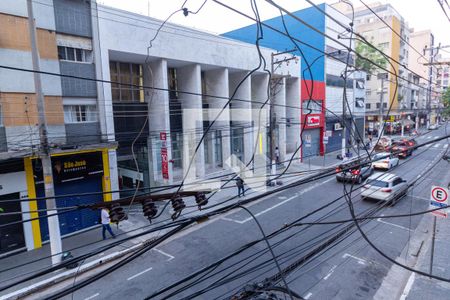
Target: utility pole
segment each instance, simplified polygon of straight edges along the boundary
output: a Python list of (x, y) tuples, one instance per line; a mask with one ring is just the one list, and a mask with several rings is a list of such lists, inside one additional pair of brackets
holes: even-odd
[(51, 159), (49, 151), (47, 132), (47, 127), (45, 113), (45, 105), (41, 82), (39, 56), (37, 47), (35, 22), (33, 13), (32, 0), (27, 0), (28, 20), (28, 24), (32, 54), (32, 59), (35, 89), (37, 102), (40, 142), (40, 155), (39, 155), (42, 165), (46, 202), (47, 210), (46, 214), (51, 216), (47, 217), (51, 252), (53, 265), (58, 264), (61, 260), (62, 247), (58, 215), (52, 215), (57, 213), (57, 209), (55, 199)]
[(377, 78), (381, 80), (380, 102), (379, 123), (378, 134), (378, 138), (380, 138), (381, 137), (384, 130), (383, 110), (383, 104), (384, 86), (384, 82), (386, 78), (387, 80), (387, 73), (379, 73), (378, 75), (377, 73)]
[[(269, 83), (270, 87), (269, 102), (270, 103), (269, 108), (269, 125), (270, 145), (270, 149), (271, 171), (272, 175), (276, 173), (276, 166), (275, 149), (277, 146), (275, 133), (276, 125), (276, 117), (274, 108), (275, 96), (275, 90), (279, 83), (273, 79), (276, 79), (274, 74), (276, 70), (281, 64), (285, 62), (287, 63), (291, 60), (295, 60), (297, 62), (298, 58), (294, 56), (277, 60), (276, 59), (277, 56), (294, 52), (298, 49), (289, 50), (277, 53), (271, 53), (271, 80)], [(290, 77), (290, 75), (280, 75), (276, 77), (280, 81), (284, 78)]]

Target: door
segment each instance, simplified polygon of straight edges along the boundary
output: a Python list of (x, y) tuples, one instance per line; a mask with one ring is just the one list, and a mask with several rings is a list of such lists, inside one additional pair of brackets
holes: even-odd
[[(58, 208), (63, 207), (69, 207), (77, 205), (97, 203), (103, 201), (103, 195), (86, 195), (82, 196), (78, 194), (100, 192), (102, 191), (101, 176), (61, 183), (55, 185), (55, 195), (64, 195), (75, 194), (76, 196), (61, 197), (56, 199), (56, 204)], [(81, 209), (68, 212), (59, 215), (60, 230), (62, 236), (90, 227), (98, 223), (99, 215), (99, 211), (88, 209)], [(42, 240), (45, 241), (49, 239), (48, 226), (47, 218), (40, 218), (41, 236)], [(43, 197), (44, 195), (43, 185), (41, 184), (37, 186), (37, 193), (38, 197)], [(45, 201), (38, 201), (38, 205), (39, 209), (46, 209)], [(45, 216), (45, 212), (40, 212), (38, 216)]]
[[(307, 159), (313, 156), (315, 156), (319, 155), (320, 151), (320, 129), (311, 129), (309, 130), (305, 130), (302, 135), (302, 157), (303, 159)], [(309, 143), (306, 143), (306, 139), (310, 139), (311, 143), (309, 144), (312, 145), (308, 147)]]
[[(23, 227), (23, 223), (19, 223), (8, 225), (4, 227), (0, 227), (0, 255), (15, 250), (25, 247), (25, 243)], [(5, 215), (1, 216), (1, 211), (0, 214), (0, 225), (16, 222), (22, 221), (21, 207), (19, 201), (9, 202), (2, 202), (2, 200), (20, 199), (20, 193), (10, 193), (12, 194), (0, 195), (0, 207), (4, 213), (14, 213), (18, 212), (18, 214)]]

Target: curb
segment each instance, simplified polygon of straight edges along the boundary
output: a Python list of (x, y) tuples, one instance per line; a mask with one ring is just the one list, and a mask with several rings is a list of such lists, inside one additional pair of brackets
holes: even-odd
[(41, 290), (50, 286), (61, 282), (65, 280), (75, 276), (93, 269), (103, 264), (107, 263), (125, 255), (145, 245), (146, 241), (126, 249), (112, 253), (103, 257), (87, 263), (82, 265), (81, 266), (64, 272), (21, 289), (2, 296), (0, 296), (0, 300), (6, 300), (19, 299), (39, 290)]

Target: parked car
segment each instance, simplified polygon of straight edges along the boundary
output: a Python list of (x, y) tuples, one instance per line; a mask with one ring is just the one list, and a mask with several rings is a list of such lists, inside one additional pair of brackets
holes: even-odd
[(358, 165), (353, 167), (350, 165), (340, 165), (340, 166), (336, 168), (336, 178), (337, 182), (351, 182), (359, 184), (373, 174), (374, 170), (370, 164), (361, 166), (358, 162)]
[(406, 143), (411, 147), (413, 147), (417, 145), (417, 141), (416, 140), (412, 138), (413, 139), (409, 139), (403, 138), (405, 139), (400, 139), (401, 142), (405, 142)]
[(372, 166), (375, 169), (391, 170), (390, 169), (395, 166), (398, 166), (399, 162), (399, 158), (394, 156), (392, 153), (386, 152), (376, 153), (372, 158), (373, 161)]
[(391, 153), (392, 153), (400, 158), (405, 158), (410, 155), (412, 155), (413, 150), (409, 143), (404, 141), (398, 141), (393, 143), (390, 149)]
[(361, 195), (362, 199), (374, 199), (389, 202), (394, 205), (402, 196), (406, 195), (408, 189), (408, 185), (407, 181), (396, 175), (391, 173), (386, 173), (381, 175), (380, 174), (376, 174), (369, 177), (361, 188)]
[(427, 128), (430, 130), (434, 130), (438, 129), (438, 126), (436, 124), (432, 124)]

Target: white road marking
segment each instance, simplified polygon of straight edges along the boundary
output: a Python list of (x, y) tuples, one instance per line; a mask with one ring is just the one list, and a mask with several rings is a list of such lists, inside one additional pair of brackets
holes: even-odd
[(433, 137), (431, 136), (427, 136), (426, 139), (431, 139)]
[(409, 294), (415, 280), (415, 276), (416, 272), (415, 274), (413, 271), (409, 278), (405, 287), (400, 298), (400, 300), (406, 300)]
[(279, 196), (278, 199), (283, 200), (288, 198), (284, 196)]
[[(305, 189), (293, 196), (268, 208), (258, 213), (254, 214), (255, 218), (270, 211), (274, 209), (279, 206), (291, 201), (300, 195), (310, 191), (315, 188), (330, 181), (334, 180), (334, 176), (320, 183), (315, 184)], [(233, 222), (240, 224), (243, 224), (254, 219), (251, 217), (242, 220), (238, 220), (226, 217), (223, 217), (220, 219)]]
[(378, 218), (377, 221), (384, 224), (392, 226), (405, 230), (410, 231), (414, 231), (406, 227), (392, 223), (383, 221), (381, 218)]
[(323, 276), (323, 280), (327, 280), (333, 273), (336, 268), (337, 268), (337, 265), (334, 265), (330, 270), (328, 274), (324, 277)]
[(153, 269), (151, 268), (153, 267), (151, 267), (147, 269), (132, 276), (126, 279), (128, 280), (128, 281), (133, 279)]
[(445, 150), (448, 146), (448, 144), (444, 144), (443, 147)]
[(304, 299), (306, 299), (306, 300), (310, 298), (312, 295), (312, 294), (310, 291), (305, 297), (304, 295)]
[(345, 254), (341, 257), (345, 259), (345, 258), (349, 257), (354, 259), (357, 260), (358, 263), (364, 265), (365, 265), (366, 261), (366, 260), (363, 259), (349, 254), (347, 253), (345, 253)]
[(154, 248), (153, 250), (157, 251), (158, 252), (163, 255), (168, 257), (167, 261), (170, 261), (174, 259), (175, 257), (161, 250)]
[(100, 293), (97, 293), (84, 299), (85, 300), (90, 300), (100, 295), (98, 294)]
[(423, 147), (426, 147), (427, 148), (431, 146), (433, 144), (428, 144)]
[(441, 146), (441, 144), (436, 144), (432, 147), (437, 148)]

